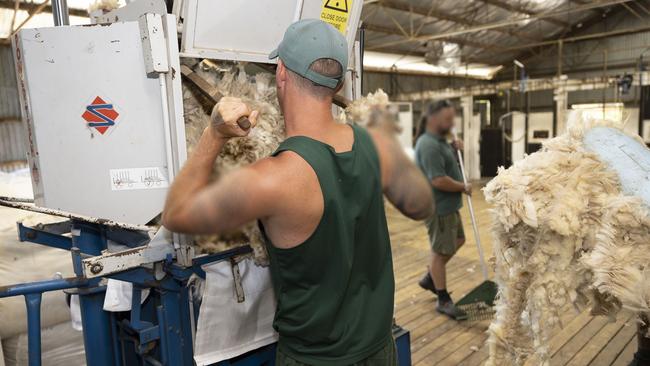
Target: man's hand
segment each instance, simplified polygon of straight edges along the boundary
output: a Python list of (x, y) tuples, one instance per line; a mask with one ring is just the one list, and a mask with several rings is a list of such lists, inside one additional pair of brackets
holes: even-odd
[(472, 192), (472, 185), (470, 183), (466, 183), (468, 184), (465, 184), (464, 193), (471, 196)]
[(457, 150), (463, 151), (464, 147), (463, 141), (459, 139), (457, 139), (452, 142), (452, 147)]
[[(239, 98), (229, 97), (223, 97), (215, 106), (211, 114), (211, 124), (208, 128), (213, 130), (215, 137), (226, 139), (233, 137), (243, 137), (247, 136), (250, 130), (255, 127), (259, 113), (258, 111), (251, 111), (249, 107)], [(247, 117), (252, 125), (247, 129), (242, 129), (237, 122), (241, 117)]]

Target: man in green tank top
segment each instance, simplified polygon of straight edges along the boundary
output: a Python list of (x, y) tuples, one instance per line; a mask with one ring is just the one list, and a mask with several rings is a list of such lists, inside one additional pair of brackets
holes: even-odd
[(274, 327), (279, 334), (276, 365), (396, 365), (396, 353), (391, 331), (394, 299), (394, 282), (390, 243), (384, 208), (383, 195), (404, 214), (414, 219), (424, 219), (433, 212), (432, 193), (425, 177), (406, 156), (395, 138), (382, 132), (339, 123), (332, 116), (332, 98), (342, 85), (348, 59), (346, 40), (335, 28), (319, 20), (302, 20), (290, 26), (277, 50), (270, 57), (279, 58), (276, 75), (278, 97), (285, 120), (287, 138), (272, 156), (221, 177), (217, 182), (209, 183), (214, 161), (228, 139), (245, 137), (249, 132), (240, 128), (235, 121), (247, 115), (254, 127), (258, 114), (238, 99), (225, 97), (215, 108), (213, 124), (206, 129), (192, 154), (171, 186), (163, 214), (163, 224), (172, 231), (196, 234), (224, 233), (258, 219), (268, 243), (272, 279), (277, 301)]

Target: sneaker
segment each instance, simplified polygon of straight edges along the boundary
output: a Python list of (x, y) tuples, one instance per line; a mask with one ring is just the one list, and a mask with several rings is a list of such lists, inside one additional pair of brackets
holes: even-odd
[(469, 317), (466, 312), (462, 310), (455, 306), (455, 304), (451, 301), (441, 302), (439, 299), (437, 304), (436, 309), (439, 313), (446, 315), (453, 319), (458, 321), (465, 320)]
[(650, 365), (650, 354), (642, 354), (642, 351), (637, 351), (634, 355), (634, 359), (627, 365), (630, 366), (639, 366)]
[(418, 283), (420, 287), (426, 290), (428, 290), (434, 293), (434, 294), (438, 294), (437, 293), (432, 277), (428, 271), (427, 272), (423, 277)]

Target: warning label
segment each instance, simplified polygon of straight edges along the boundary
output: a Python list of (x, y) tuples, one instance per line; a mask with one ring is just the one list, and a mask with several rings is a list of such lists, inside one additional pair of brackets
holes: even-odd
[(349, 17), (349, 13), (352, 7), (352, 0), (323, 0), (323, 4), (320, 19), (332, 25), (344, 35), (347, 33), (347, 25)]

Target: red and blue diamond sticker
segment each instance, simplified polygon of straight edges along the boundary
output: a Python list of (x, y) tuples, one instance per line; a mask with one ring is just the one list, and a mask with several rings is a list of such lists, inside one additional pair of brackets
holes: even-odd
[(98, 96), (90, 104), (86, 106), (86, 109), (82, 115), (82, 118), (86, 121), (89, 128), (93, 128), (103, 135), (112, 127), (116, 125), (116, 121), (119, 115), (112, 103), (110, 103)]

